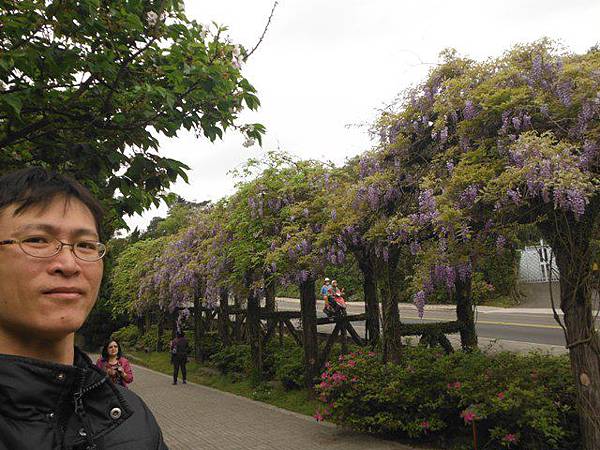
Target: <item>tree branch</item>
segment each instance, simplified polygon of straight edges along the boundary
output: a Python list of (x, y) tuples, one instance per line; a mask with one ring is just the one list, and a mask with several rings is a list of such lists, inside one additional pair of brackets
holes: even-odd
[(270, 25), (273, 16), (276, 8), (278, 5), (278, 1), (275, 1), (272, 8), (271, 12), (266, 25), (264, 29), (262, 34), (257, 43), (254, 47), (246, 56), (244, 60), (246, 61), (257, 49), (262, 42)]

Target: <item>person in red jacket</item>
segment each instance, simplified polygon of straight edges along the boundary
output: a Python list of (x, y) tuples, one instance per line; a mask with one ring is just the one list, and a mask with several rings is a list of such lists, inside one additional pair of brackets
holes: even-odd
[(117, 341), (111, 340), (105, 344), (102, 350), (102, 356), (97, 360), (96, 365), (101, 369), (105, 371), (113, 383), (126, 387), (133, 381), (133, 373), (129, 362), (126, 358), (122, 356), (121, 348)]

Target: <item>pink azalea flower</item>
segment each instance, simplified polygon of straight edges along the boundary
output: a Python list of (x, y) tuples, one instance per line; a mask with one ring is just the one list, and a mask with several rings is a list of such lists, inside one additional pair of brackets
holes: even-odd
[(326, 378), (327, 380), (328, 376), (327, 372), (323, 372), (321, 375), (321, 379), (325, 380)]
[(335, 372), (332, 376), (332, 379), (335, 384), (338, 384), (344, 381), (347, 381), (347, 376), (339, 372)]
[(323, 421), (323, 417), (319, 411), (316, 411), (313, 416), (317, 421)]
[(352, 360), (349, 360), (347, 364), (348, 364), (349, 367), (355, 367), (356, 365), (356, 361)]
[(497, 395), (497, 396), (499, 400), (503, 400), (505, 397), (505, 393), (503, 392), (499, 392)]
[(424, 422), (420, 422), (422, 423), (420, 424), (423, 429), (429, 429), (430, 427), (430, 422), (428, 421), (422, 421)]
[(321, 389), (326, 389), (330, 387), (331, 385), (326, 381), (322, 381), (322, 382), (318, 384), (318, 388)]
[(369, 351), (368, 356), (372, 356), (370, 357), (377, 355), (373, 352), (370, 352)]
[(502, 438), (503, 443), (504, 442), (511, 443), (516, 443), (518, 440), (517, 436), (515, 434), (509, 433)]
[(328, 360), (325, 364), (325, 368), (330, 368), (331, 366), (330, 362)]
[(466, 425), (471, 423), (477, 418), (475, 413), (473, 411), (469, 410), (466, 410), (462, 412), (460, 416), (464, 419)]
[(339, 355), (338, 360), (339, 362), (340, 360), (340, 362), (344, 360), (345, 356), (344, 358), (344, 355)]

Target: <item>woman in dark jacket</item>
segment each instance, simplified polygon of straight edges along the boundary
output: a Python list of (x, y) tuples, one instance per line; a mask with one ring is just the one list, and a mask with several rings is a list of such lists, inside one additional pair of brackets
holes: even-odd
[(177, 331), (176, 338), (171, 341), (170, 350), (171, 348), (171, 362), (174, 366), (173, 373), (173, 385), (176, 385), (179, 371), (181, 369), (183, 384), (186, 384), (187, 373), (186, 372), (186, 367), (188, 355), (188, 342), (182, 330)]

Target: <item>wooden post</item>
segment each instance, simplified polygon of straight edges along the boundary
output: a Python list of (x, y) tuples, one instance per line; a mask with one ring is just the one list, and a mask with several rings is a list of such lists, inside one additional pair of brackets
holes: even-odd
[(278, 319), (279, 338), (279, 342), (280, 348), (282, 348), (284, 344), (283, 338), (284, 332), (284, 322), (281, 318), (279, 321)]
[(319, 371), (318, 358), (318, 346), (317, 335), (316, 312), (315, 279), (309, 279), (300, 284), (301, 308), (303, 341), (305, 373), (305, 383), (308, 388), (312, 388)]
[(218, 323), (219, 335), (223, 346), (229, 346), (230, 342), (229, 329), (229, 307), (228, 303), (229, 299), (229, 290), (226, 288), (220, 288), (220, 297), (218, 317)]
[(252, 378), (255, 383), (259, 383), (262, 378), (263, 371), (262, 350), (262, 342), (260, 316), (260, 300), (253, 291), (249, 292), (247, 304), (247, 332), (248, 344), (250, 345), (252, 362)]

